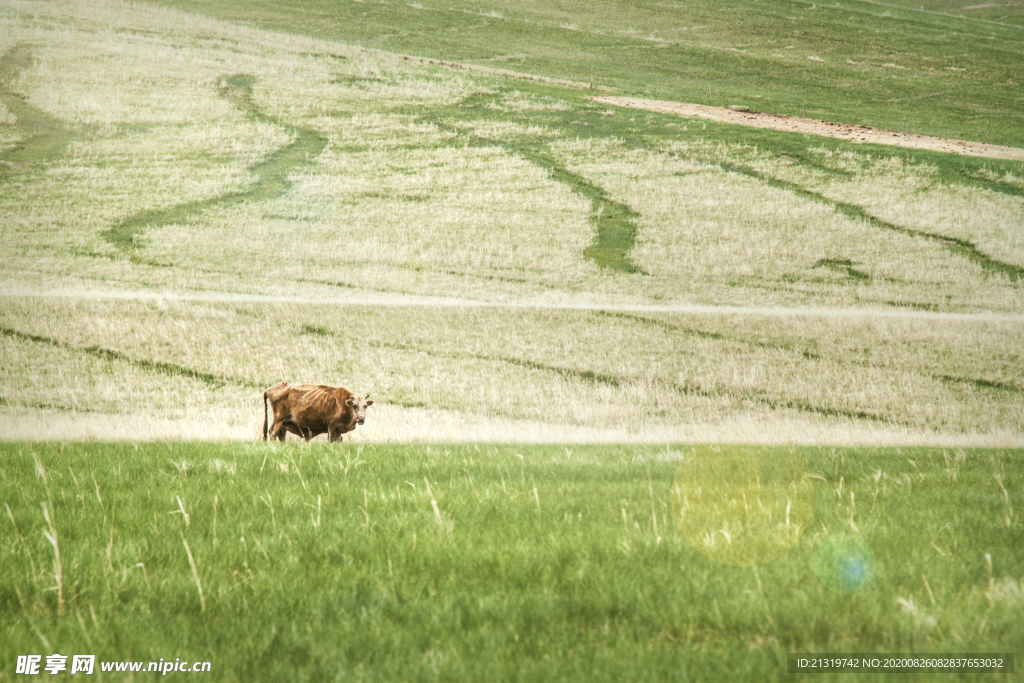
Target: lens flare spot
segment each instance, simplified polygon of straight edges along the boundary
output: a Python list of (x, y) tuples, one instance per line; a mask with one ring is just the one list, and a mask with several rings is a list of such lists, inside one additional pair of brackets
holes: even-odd
[(731, 446), (698, 446), (690, 449), (681, 460), (673, 482), (672, 497), (676, 523), (694, 548), (715, 561), (734, 566), (752, 566), (771, 561), (784, 553), (796, 543), (809, 521), (813, 510), (813, 489), (803, 457), (793, 449)]
[(860, 536), (843, 533), (834, 535), (825, 540), (819, 548), (814, 559), (814, 572), (822, 585), (836, 593), (850, 594), (860, 591), (870, 583), (874, 576), (875, 562), (873, 553), (867, 542)]

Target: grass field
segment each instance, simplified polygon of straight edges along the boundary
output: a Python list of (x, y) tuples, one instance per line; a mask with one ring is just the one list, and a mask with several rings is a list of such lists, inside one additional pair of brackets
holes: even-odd
[(96, 12), (48, 4), (41, 15), (6, 7), (5, 105), (16, 121), (9, 129), (2, 212), (10, 218), (3, 248), (3, 282), (27, 289), (184, 289), (335, 297), (353, 290), (521, 302), (697, 303), (764, 306), (795, 305), (900, 307), (1021, 314), (1022, 308), (1021, 163), (882, 148), (613, 109), (591, 102), (583, 91), (462, 71), (299, 37), (256, 32), (169, 11), (101, 4)]
[[(864, 124), (922, 133), (1024, 147), (1020, 85), (1021, 6), (854, 2), (523, 3), (265, 2), (6, 1), (0, 4), (0, 498), (2, 680), (12, 680), (17, 655), (90, 652), (107, 661), (210, 660), (213, 680), (782, 680), (788, 652), (1022, 652), (1024, 467), (1024, 163), (864, 144), (611, 107), (590, 95), (622, 94), (747, 108)], [(366, 423), (343, 444), (262, 444), (263, 389), (281, 380), (342, 385), (375, 398)], [(850, 538), (874, 553), (866, 586), (846, 594), (833, 564)]]
[[(674, 522), (673, 476), (695, 454), (685, 447), (563, 446), (254, 445), (166, 444), (115, 445), (6, 443), (2, 447), (0, 495), (6, 502), (1, 545), (6, 569), (0, 583), (4, 623), (3, 660), (52, 644), (62, 653), (95, 653), (100, 660), (210, 660), (213, 680), (784, 680), (786, 652), (1020, 652), (1024, 591), (1020, 577), (1024, 548), (1020, 515), (1024, 500), (1020, 451), (939, 449), (800, 449), (807, 485), (813, 485), (813, 515), (795, 545), (778, 559), (756, 568), (718, 565), (687, 542)], [(826, 589), (812, 565), (826, 539), (854, 532), (868, 542), (874, 557), (873, 580), (850, 596)], [(788, 449), (749, 450), (763, 473)], [(973, 674), (969, 680), (1018, 680), (1019, 674)], [(906, 680), (906, 674), (869, 674), (863, 680)]]
[(1020, 323), (1006, 321), (838, 318), (827, 316), (631, 313), (526, 309), (347, 306), (25, 299), (8, 299), (0, 327), (0, 347), (11, 361), (4, 370), (6, 410), (29, 431), (53, 438), (146, 438), (253, 439), (262, 437), (263, 389), (286, 377), (345, 378), (345, 386), (379, 397), (367, 424), (350, 437), (362, 441), (689, 441), (906, 444), (923, 442), (1015, 445), (1024, 419), (1020, 385)]

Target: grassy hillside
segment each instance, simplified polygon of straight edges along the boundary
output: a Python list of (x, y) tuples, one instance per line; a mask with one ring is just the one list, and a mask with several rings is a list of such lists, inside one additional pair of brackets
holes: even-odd
[(824, 3), (783, 0), (705, 0), (671, 3), (643, 1), (509, 3), (497, 0), (454, 0), (441, 3), (382, 0), (371, 2), (306, 0), (288, 3), (259, 0), (242, 5), (226, 0), (165, 0), (161, 3), (250, 25), (423, 56), (498, 67), (588, 83), (592, 67), (596, 84), (622, 94), (707, 104), (709, 86), (715, 103), (783, 114), (801, 114), (805, 103), (809, 117), (894, 129), (906, 127), (913, 132), (981, 141), (990, 125), (993, 143), (1024, 147), (1021, 79), (1017, 66), (1024, 44), (1024, 10), (1019, 2), (953, 4), (939, 0), (909, 0), (900, 4), (863, 1)]
[[(381, 420), (374, 438), (587, 439), (964, 440), (1012, 444), (1022, 431), (1023, 175), (1020, 163), (902, 150), (611, 108), (589, 100), (585, 90), (452, 68), (305, 37), (270, 33), (145, 5), (55, 3), (2, 6), (1, 164), (0, 318), (6, 355), (1, 411), (47, 437), (126, 435), (124, 415), (145, 415), (149, 436), (253, 437), (260, 389), (282, 379), (343, 384), (376, 393)], [(195, 304), (125, 303), (154, 293), (190, 297)], [(780, 307), (863, 310), (795, 317), (771, 312)], [(702, 316), (671, 309), (722, 304), (743, 309)], [(267, 305), (274, 301), (343, 302), (341, 306)], [(444, 307), (468, 302), (498, 307), (472, 312)], [(58, 292), (64, 299), (23, 298), (41, 291)]]
[[(3, 247), (5, 280), (34, 286), (116, 282), (119, 288), (181, 287), (255, 293), (302, 292), (314, 297), (351, 289), (522, 302), (596, 301), (754, 305), (878, 305), (953, 311), (1020, 312), (1024, 249), (1020, 220), (1022, 164), (884, 148), (607, 108), (587, 100), (585, 91), (483, 75), (277, 34), (264, 34), (170, 12), (140, 8), (94, 18), (73, 5), (51, 7), (52, 17), (7, 9), (4, 101), (7, 111), (3, 212), (12, 217)], [(59, 37), (45, 23), (59, 17), (66, 23)]]
[[(0, 496), (6, 503), (0, 547), (6, 559), (0, 590), (6, 630), (0, 657), (12, 667), (15, 655), (37, 652), (94, 653), (100, 661), (210, 660), (215, 681), (314, 680), (688, 680), (785, 681), (786, 652), (1015, 652), (1020, 659), (1020, 623), (1024, 615), (1021, 451), (803, 449), (794, 455), (807, 466), (803, 485), (813, 488), (813, 513), (789, 552), (761, 567), (719, 565), (704, 555), (676, 528), (678, 472), (695, 454), (687, 449), (600, 447), (193, 445), (42, 445), (0, 445)], [(842, 533), (862, 537), (875, 561), (870, 579), (858, 593), (841, 593), (816, 558)], [(714, 457), (745, 457), (759, 465), (763, 484), (786, 449), (741, 452), (726, 448)], [(906, 674), (868, 674), (863, 680), (906, 680)], [(743, 523), (732, 520), (733, 544)]]

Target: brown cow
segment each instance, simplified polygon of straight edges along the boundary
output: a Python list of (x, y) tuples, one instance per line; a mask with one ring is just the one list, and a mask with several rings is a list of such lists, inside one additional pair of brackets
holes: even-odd
[(331, 442), (341, 440), (344, 433), (353, 431), (357, 425), (364, 424), (366, 408), (374, 403), (367, 397), (355, 396), (345, 388), (320, 385), (292, 385), (282, 382), (267, 389), (263, 394), (265, 405), (264, 441), (268, 439), (268, 424), (267, 405), (268, 399), (273, 410), (274, 420), (269, 430), (270, 438), (285, 441), (286, 431), (301, 436), (307, 441), (326, 432)]

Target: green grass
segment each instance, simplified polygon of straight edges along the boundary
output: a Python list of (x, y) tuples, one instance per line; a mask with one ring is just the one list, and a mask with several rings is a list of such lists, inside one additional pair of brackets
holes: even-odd
[(767, 112), (798, 115), (806, 104), (809, 117), (901, 130), (904, 115), (910, 132), (981, 141), (991, 125), (990, 142), (1022, 147), (1020, 79), (1014, 68), (1024, 40), (1019, 3), (1003, 3), (991, 20), (973, 18), (976, 11), (958, 12), (947, 3), (907, 1), (904, 6), (860, 0), (827, 4), (778, 0), (740, 0), (726, 4), (712, 0), (681, 3), (642, 1), (511, 3), (483, 0), (458, 0), (441, 3), (303, 1), (285, 4), (262, 0), (241, 6), (228, 1), (164, 0), (159, 3), (244, 24), (433, 58), (475, 64), (588, 83), (593, 67), (595, 84), (618, 93), (686, 102), (707, 103), (709, 86), (715, 105), (740, 105)]
[[(93, 653), (101, 660), (211, 660), (214, 680), (751, 680), (783, 680), (786, 652), (1015, 652), (1020, 659), (1024, 553), (1020, 512), (1024, 507), (1022, 451), (914, 449), (801, 449), (814, 490), (813, 518), (794, 548), (756, 570), (717, 564), (695, 550), (674, 525), (670, 487), (684, 447), (446, 446), (194, 444), (7, 444), (0, 446), (0, 496), (5, 504), (0, 608), (5, 615), (2, 661), (30, 652)], [(836, 533), (856, 533), (869, 543), (876, 561), (874, 580), (859, 593), (844, 595), (826, 590), (813, 573), (815, 552)], [(53, 550), (43, 532), (55, 530), (60, 557), (58, 590)], [(786, 449), (757, 451), (763, 467)], [(896, 674), (872, 674), (870, 680), (904, 680)]]

